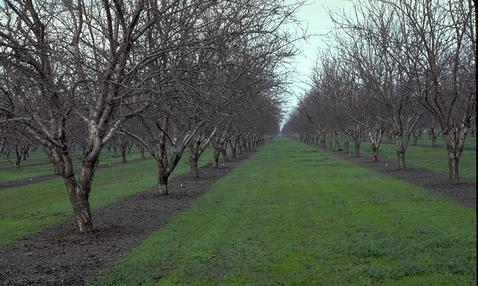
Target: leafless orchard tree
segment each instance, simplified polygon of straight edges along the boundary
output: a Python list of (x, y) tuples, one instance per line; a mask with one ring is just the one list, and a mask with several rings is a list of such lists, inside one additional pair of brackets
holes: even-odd
[[(85, 232), (92, 229), (92, 221), (88, 199), (100, 152), (122, 122), (139, 112), (127, 107), (128, 103), (139, 98), (139, 94), (145, 92), (138, 86), (130, 86), (131, 82), (150, 60), (160, 55), (159, 50), (153, 50), (146, 54), (138, 56), (133, 51), (149, 29), (152, 29), (160, 12), (155, 2), (149, 1), (112, 1), (70, 2), (30, 1), (3, 1), (0, 8), (1, 19), (0, 34), (0, 56), (3, 75), (16, 85), (15, 89), (3, 90), (2, 97), (8, 99), (13, 105), (1, 107), (3, 120), (21, 125), (34, 138), (46, 147), (65, 182), (74, 211), (79, 230)], [(71, 132), (68, 127), (73, 118), (81, 118), (87, 127), (87, 142), (79, 174), (75, 174), (70, 147)]]
[[(451, 0), (443, 1), (419, 0), (406, 0), (394, 1), (379, 0), (366, 2), (357, 2), (352, 15), (334, 15), (333, 19), (337, 25), (336, 41), (332, 49), (337, 53), (328, 60), (340, 68), (329, 69), (324, 65), (318, 69), (313, 89), (300, 103), (285, 129), (289, 134), (298, 133), (304, 138), (313, 134), (310, 126), (328, 126), (337, 129), (328, 123), (333, 119), (333, 112), (328, 112), (326, 107), (340, 101), (352, 121), (357, 125), (350, 124), (352, 138), (359, 142), (362, 127), (368, 132), (376, 160), (381, 140), (388, 126), (395, 140), (399, 169), (406, 169), (405, 152), (409, 141), (417, 125), (424, 126), (424, 119), (428, 121), (428, 132), (435, 143), (439, 127), (445, 140), (449, 158), (449, 181), (453, 184), (459, 182), (459, 159), (464, 147), (464, 142), (475, 116), (476, 94), (476, 2)], [(311, 116), (314, 112), (319, 112), (323, 118)]]
[[(25, 137), (39, 142), (46, 148), (57, 173), (63, 177), (74, 212), (79, 232), (89, 232), (93, 226), (89, 202), (91, 187), (102, 149), (121, 127), (124, 135), (128, 129), (124, 124), (128, 119), (142, 123), (142, 130), (136, 137), (153, 154), (158, 163), (160, 182), (160, 189), (167, 190), (161, 180), (171, 172), (190, 141), (208, 120), (203, 116), (205, 105), (194, 107), (198, 97), (207, 103), (207, 95), (221, 98), (222, 94), (205, 94), (193, 85), (211, 86), (215, 81), (224, 82), (223, 75), (204, 75), (219, 57), (219, 51), (226, 54), (235, 49), (265, 47), (269, 46), (268, 40), (281, 38), (280, 28), (283, 22), (291, 16), (294, 7), (273, 1), (244, 1), (231, 3), (227, 1), (134, 0), (70, 1), (29, 0), (23, 1), (6, 0), (0, 3), (0, 124), (4, 126), (13, 124), (25, 132)], [(72, 150), (78, 145), (83, 146), (80, 171), (74, 171)], [(227, 42), (241, 38), (243, 43), (236, 41), (234, 47), (217, 47), (218, 39)], [(275, 43), (287, 45), (286, 40)], [(215, 130), (213, 125), (206, 130)]]
[(361, 81), (367, 92), (366, 96), (371, 98), (365, 102), (374, 101), (381, 108), (371, 114), (384, 123), (375, 122), (376, 129), (369, 132), (375, 159), (377, 161), (378, 149), (385, 130), (385, 124), (391, 126), (395, 139), (398, 164), (400, 169), (406, 169), (405, 154), (409, 139), (421, 115), (421, 109), (416, 107), (413, 101), (412, 94), (408, 88), (411, 80), (407, 70), (408, 55), (405, 47), (409, 35), (405, 34), (400, 24), (400, 16), (381, 1), (358, 2), (354, 7), (353, 17), (343, 15), (334, 19), (340, 28), (336, 38), (342, 54), (349, 59), (347, 64), (351, 69), (356, 70)]
[[(4, 156), (9, 163), (17, 168), (20, 168), (23, 161), (26, 161), (32, 148), (36, 142), (26, 137), (24, 133), (20, 130), (16, 128), (11, 124), (1, 124), (4, 125), (0, 127), (0, 157)], [(14, 160), (9, 156), (12, 154), (14, 155)]]
[[(184, 47), (164, 54), (156, 63), (152, 63), (151, 71), (154, 75), (150, 84), (154, 84), (147, 101), (150, 106), (137, 116), (142, 127), (141, 135), (135, 130), (121, 130), (131, 136), (143, 145), (157, 162), (158, 170), (158, 189), (160, 194), (168, 194), (168, 179), (182, 157), (184, 151), (189, 145), (191, 169), (193, 177), (198, 177), (197, 161), (210, 141), (214, 148), (213, 167), (218, 167), (218, 159), (221, 152), (227, 159), (226, 150), (227, 142), (231, 136), (232, 120), (238, 112), (243, 112), (250, 104), (250, 99), (263, 96), (261, 92), (274, 86), (260, 86), (268, 75), (267, 68), (292, 54), (282, 52), (289, 44), (287, 38), (274, 42), (271, 36), (278, 39), (277, 26), (290, 15), (288, 6), (281, 6), (272, 1), (255, 6), (250, 3), (233, 5), (222, 3), (203, 8), (204, 2), (199, 1), (196, 8), (189, 4), (185, 7), (176, 7), (182, 14), (175, 17), (176, 22), (169, 20), (167, 27), (172, 30), (177, 30), (176, 37), (168, 37), (158, 44), (164, 44), (164, 40), (173, 42)], [(236, 16), (247, 8), (248, 14)], [(270, 61), (273, 56), (276, 61)], [(257, 87), (263, 88), (258, 92)]]
[(407, 41), (404, 47), (410, 63), (407, 71), (413, 84), (412, 93), (422, 105), (426, 109), (431, 113), (439, 125), (445, 141), (449, 156), (449, 182), (453, 184), (459, 183), (459, 160), (464, 147), (465, 140), (471, 125), (472, 119), (475, 115), (476, 97), (476, 2), (468, 1), (426, 1), (410, 0), (397, 3), (390, 3), (396, 13), (400, 15), (403, 22), (402, 29), (407, 36)]

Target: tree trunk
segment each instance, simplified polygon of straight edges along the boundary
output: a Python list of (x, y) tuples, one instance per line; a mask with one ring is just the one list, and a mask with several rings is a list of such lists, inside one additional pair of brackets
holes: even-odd
[(191, 142), (189, 145), (189, 159), (191, 172), (192, 178), (199, 178), (198, 161), (198, 154), (199, 144), (198, 144), (195, 142)]
[(157, 159), (158, 173), (158, 190), (160, 195), (168, 195), (168, 180), (169, 174), (167, 168), (166, 162), (167, 158), (165, 158), (160, 155), (161, 156)]
[(216, 147), (215, 146), (213, 154), (212, 167), (214, 168), (218, 168), (219, 166), (219, 157), (221, 153), (221, 152), (220, 148)]
[(237, 158), (237, 140), (233, 140), (233, 141), (231, 140), (229, 144), (231, 149), (231, 157), (233, 158)]
[(55, 157), (55, 156), (52, 151), (48, 150), (47, 149), (47, 153), (49, 160), (53, 165), (54, 170), (53, 170), (55, 175), (60, 175), (62, 174), (62, 170), (61, 169), (60, 164), (54, 163), (56, 162)]
[(413, 135), (413, 144), (412, 142), (413, 146), (417, 146), (418, 141), (419, 137), (420, 136)]
[(65, 183), (67, 186), (69, 192), (69, 198), (73, 208), (74, 214), (78, 229), (82, 233), (91, 232), (93, 228), (93, 223), (92, 219), (90, 206), (89, 201), (89, 191), (82, 188), (77, 184), (74, 184), (69, 187), (68, 186), (70, 184), (69, 179), (65, 178)]
[(399, 169), (401, 170), (405, 170), (407, 169), (406, 165), (405, 156), (405, 151), (401, 150), (403, 151), (397, 151), (397, 156)]
[(126, 146), (122, 146), (120, 147), (121, 155), (121, 161), (123, 164), (126, 163)]
[(459, 169), (459, 162), (461, 154), (464, 148), (464, 144), (466, 137), (468, 129), (465, 125), (460, 128), (450, 128), (450, 130), (443, 129), (443, 134), (448, 152), (449, 184), (457, 184), (460, 182)]
[(141, 143), (139, 146), (140, 156), (141, 159), (145, 159), (145, 154), (144, 147)]
[(73, 171), (73, 165), (71, 159), (68, 154), (62, 155), (63, 159), (64, 170), (62, 172), (64, 182), (68, 191), (69, 197), (73, 210), (78, 229), (82, 233), (90, 232), (93, 228), (93, 224), (89, 200), (89, 194), (91, 190), (91, 186), (96, 168), (98, 165), (96, 160), (90, 161), (85, 161), (82, 165), (79, 180), (76, 181)]
[[(159, 136), (158, 153), (156, 160), (158, 169), (158, 190), (160, 195), (168, 195), (168, 178), (170, 174), (170, 170), (168, 168), (169, 163), (168, 158), (166, 147), (166, 136), (164, 132), (161, 132)], [(168, 126), (168, 118), (163, 121), (164, 126), (162, 127), (164, 128)]]
[(359, 138), (355, 138), (354, 140), (355, 150), (355, 155), (356, 157), (360, 157), (360, 145), (361, 143)]
[(194, 160), (190, 158), (190, 165), (192, 178), (199, 178), (198, 161), (196, 160)]
[(158, 190), (160, 195), (168, 195), (168, 176), (164, 175), (159, 175), (158, 182)]
[(18, 146), (15, 146), (15, 153), (16, 157), (15, 164), (16, 168), (20, 168), (21, 165), (22, 155), (20, 151)]
[(334, 147), (333, 147), (335, 151), (339, 151), (341, 150), (340, 145), (340, 140), (338, 132), (334, 131), (332, 134), (334, 145)]
[(320, 141), (321, 143), (320, 142), (321, 147), (325, 148), (326, 146), (326, 140), (325, 136), (322, 136)]
[(430, 135), (432, 142), (432, 146), (435, 147), (436, 145), (437, 133), (434, 128), (431, 128), (430, 131)]
[(404, 134), (397, 134), (396, 137), (396, 148), (398, 164), (400, 170), (406, 170), (406, 163), (405, 158), (406, 146), (405, 139), (403, 135)]
[(229, 159), (227, 153), (227, 143), (223, 143), (225, 144), (222, 149), (221, 151), (223, 158), (223, 160), (227, 162), (228, 160), (229, 162)]
[(247, 140), (245, 138), (244, 140), (243, 138), (241, 147), (242, 151), (241, 149), (242, 152), (240, 153), (244, 153), (248, 152), (247, 144)]
[(369, 131), (369, 138), (372, 144), (373, 157), (373, 161), (378, 161), (378, 156), (379, 150), (383, 136), (384, 131), (382, 126), (377, 127), (379, 128), (375, 128)]
[(375, 162), (378, 161), (378, 156), (379, 148), (373, 144), (372, 147), (373, 155), (373, 159)]
[(456, 153), (452, 151), (448, 152), (449, 157), (448, 161), (449, 177), (449, 183), (452, 184), (458, 184), (460, 180), (459, 175), (459, 160), (460, 156)]
[(28, 154), (29, 154), (28, 147), (22, 150), (22, 159), (23, 161), (27, 160)]
[(54, 174), (57, 175), (61, 175), (61, 168), (59, 166), (55, 165), (54, 166)]

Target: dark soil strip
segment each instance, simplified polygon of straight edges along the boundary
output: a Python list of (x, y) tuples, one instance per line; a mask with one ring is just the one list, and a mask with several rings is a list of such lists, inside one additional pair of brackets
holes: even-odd
[[(23, 163), (22, 163), (20, 168), (31, 167), (45, 165), (51, 165), (52, 163), (50, 162), (45, 158), (41, 159), (27, 159), (27, 161)], [(6, 162), (2, 162), (4, 163), (0, 163), (0, 170), (12, 170), (17, 169), (13, 162), (7, 165)], [(79, 160), (81, 160), (81, 156), (78, 156), (74, 155), (73, 158), (75, 158)], [(127, 162), (134, 161), (138, 160), (139, 159), (135, 159), (131, 160), (127, 160)], [(117, 157), (115, 158), (121, 158), (117, 155), (113, 155)], [(39, 162), (34, 163), (34, 162), (40, 160)], [(100, 167), (101, 165), (101, 159), (100, 161)], [(114, 163), (118, 163), (120, 162), (116, 162)]]
[(454, 200), (467, 207), (476, 208), (476, 182), (469, 180), (461, 179), (462, 183), (455, 185), (448, 184), (448, 177), (430, 170), (409, 166), (408, 170), (398, 170), (398, 162), (382, 158), (378, 162), (373, 161), (372, 156), (366, 156), (356, 157), (347, 153), (339, 152), (333, 152), (342, 157), (353, 161), (359, 165), (389, 176), (423, 187), (433, 192), (440, 193)]
[[(52, 164), (49, 162), (38, 162), (36, 163), (29, 163), (21, 164), (21, 167), (19, 168), (30, 167), (43, 165)], [(10, 165), (0, 166), (0, 170), (7, 170), (11, 169), (12, 170), (17, 169), (17, 168), (12, 162)]]
[[(61, 177), (60, 176), (52, 174), (48, 175), (43, 175), (20, 179), (8, 181), (1, 181), (0, 184), (0, 191), (3, 189), (21, 186), (40, 182), (57, 178)], [(105, 165), (101, 165), (97, 168), (99, 169), (103, 169), (112, 167), (125, 164), (126, 163), (118, 162), (113, 162), (115, 163), (110, 163)], [(131, 162), (138, 162), (146, 159), (135, 159), (133, 160), (129, 160), (128, 163)]]
[[(85, 285), (86, 277), (96, 275), (103, 267), (129, 252), (137, 246), (149, 235), (155, 230), (167, 223), (168, 219), (189, 205), (190, 202), (211, 189), (214, 183), (224, 176), (242, 160), (248, 156), (244, 155), (239, 159), (221, 164), (219, 169), (204, 167), (200, 169), (200, 179), (192, 179), (188, 173), (177, 177), (170, 182), (170, 196), (159, 196), (154, 188), (126, 198), (109, 206), (94, 211), (93, 216), (97, 231), (87, 235), (81, 235), (76, 232), (72, 221), (53, 226), (14, 243), (0, 250), (0, 285), (66, 285), (70, 286)], [(137, 179), (141, 179), (140, 173)]]
[(0, 190), (15, 187), (31, 184), (53, 179), (55, 178), (59, 178), (61, 176), (50, 174), (52, 175), (47, 175), (35, 176), (30, 178), (26, 178), (8, 181), (1, 181), (0, 184)]

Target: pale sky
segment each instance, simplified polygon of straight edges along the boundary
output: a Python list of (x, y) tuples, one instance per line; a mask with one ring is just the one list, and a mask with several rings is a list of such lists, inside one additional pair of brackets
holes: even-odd
[[(326, 35), (333, 29), (333, 24), (329, 16), (329, 10), (335, 13), (343, 11), (351, 11), (353, 1), (349, 0), (307, 0), (306, 4), (297, 11), (296, 17), (301, 21), (303, 26), (307, 27), (307, 31), (310, 36), (308, 40), (304, 41), (299, 44), (300, 54), (296, 56), (293, 66), (296, 71), (296, 75), (288, 80), (294, 83), (290, 88), (294, 94), (287, 97), (289, 102), (283, 107), (286, 112), (290, 113), (296, 105), (299, 97), (303, 95), (305, 91), (309, 89), (311, 71), (315, 63), (318, 53), (322, 50), (328, 49), (327, 45), (332, 39)], [(283, 124), (287, 121), (287, 114)]]

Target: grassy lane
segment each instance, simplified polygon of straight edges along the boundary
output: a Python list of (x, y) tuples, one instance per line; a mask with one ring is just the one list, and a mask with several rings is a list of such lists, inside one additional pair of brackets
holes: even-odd
[[(7, 181), (28, 178), (44, 175), (53, 175), (53, 167), (46, 156), (43, 151), (36, 151), (25, 161), (23, 161), (21, 167), (19, 168), (12, 166), (7, 162), (5, 158), (1, 158), (0, 163), (1, 168), (0, 171), (0, 181)], [(121, 157), (118, 151), (117, 156), (116, 154), (105, 151), (101, 153), (100, 163), (100, 167), (112, 163), (121, 162)], [(140, 157), (140, 152), (132, 152), (126, 155), (127, 161), (141, 158)], [(80, 166), (80, 156), (73, 156), (75, 165)]]
[[(473, 136), (468, 135), (465, 141), (465, 148), (476, 148), (476, 137), (471, 137)], [(432, 142), (430, 137), (427, 135), (422, 135), (420, 139), (418, 139), (418, 144), (428, 146), (432, 146)], [(437, 146), (443, 146), (445, 149), (445, 143), (442, 136), (438, 136), (436, 143)], [(412, 136), (409, 143), (413, 142), (413, 137)]]
[(217, 183), (212, 191), (201, 197), (187, 210), (178, 214), (163, 228), (154, 233), (130, 254), (105, 270), (102, 276), (90, 279), (91, 285), (99, 286), (112, 285), (373, 285), (471, 285), (475, 283), (476, 231), (474, 210), (464, 208), (437, 195), (403, 182), (383, 176), (326, 153), (288, 139), (278, 138), (263, 147), (254, 155)]
[[(448, 175), (448, 155), (446, 149), (417, 146), (410, 146), (407, 147), (406, 156), (407, 164), (418, 167), (431, 170), (444, 175)], [(460, 176), (469, 179), (476, 180), (476, 152), (471, 150), (464, 150), (460, 159)], [(391, 160), (396, 160), (396, 150), (394, 144), (382, 143), (380, 147), (380, 154)], [(363, 142), (364, 150), (371, 154), (372, 152), (369, 142)]]
[[(45, 227), (59, 222), (64, 219), (71, 217), (72, 212), (63, 180), (59, 178), (24, 186), (0, 190), (0, 247), (5, 245), (28, 234), (39, 230)], [(90, 198), (92, 208), (97, 208), (109, 204), (127, 196), (147, 189), (156, 184), (157, 180), (157, 169), (153, 160), (134, 162), (119, 165), (113, 168), (99, 169), (95, 177), (93, 188)], [(172, 177), (190, 171), (186, 153), (174, 172)], [(212, 154), (210, 150), (206, 150), (199, 163), (203, 165), (211, 160)]]

